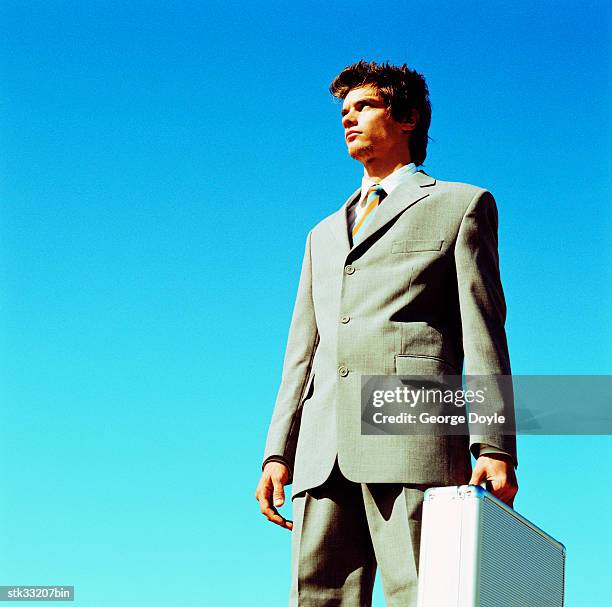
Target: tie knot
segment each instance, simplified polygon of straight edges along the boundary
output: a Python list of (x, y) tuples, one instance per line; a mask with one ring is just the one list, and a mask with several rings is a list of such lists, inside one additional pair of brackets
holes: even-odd
[(367, 191), (366, 195), (363, 199), (360, 204), (361, 207), (365, 207), (369, 205), (375, 198), (379, 203), (385, 195), (385, 192), (381, 185), (375, 183), (370, 186)]

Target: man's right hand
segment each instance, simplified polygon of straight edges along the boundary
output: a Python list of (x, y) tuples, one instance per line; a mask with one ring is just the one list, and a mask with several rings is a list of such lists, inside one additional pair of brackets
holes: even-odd
[(283, 518), (274, 507), (283, 505), (285, 499), (283, 486), (287, 484), (290, 476), (290, 471), (283, 463), (273, 461), (266, 464), (263, 471), (255, 493), (255, 497), (259, 503), (261, 512), (268, 520), (280, 526), (291, 530), (293, 526), (293, 522)]

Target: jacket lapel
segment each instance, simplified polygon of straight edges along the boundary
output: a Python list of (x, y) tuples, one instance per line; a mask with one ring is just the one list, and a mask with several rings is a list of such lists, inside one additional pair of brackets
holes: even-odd
[(364, 227), (357, 244), (351, 248), (348, 235), (349, 231), (348, 222), (348, 209), (353, 202), (360, 197), (361, 188), (353, 192), (338, 211), (331, 216), (330, 228), (342, 247), (342, 251), (345, 256), (351, 252), (360, 248), (379, 230), (387, 224), (403, 211), (430, 195), (427, 188), (435, 185), (436, 180), (422, 171), (417, 171), (412, 177), (398, 186), (388, 195), (384, 198), (371, 221)]

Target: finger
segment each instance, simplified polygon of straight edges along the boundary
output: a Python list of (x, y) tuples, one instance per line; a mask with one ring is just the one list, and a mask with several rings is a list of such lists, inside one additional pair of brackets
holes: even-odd
[(263, 498), (260, 502), (261, 512), (269, 521), (278, 525), (285, 528), (292, 529), (293, 523), (283, 518), (274, 507), (270, 505), (268, 501)]
[(492, 475), (486, 479), (488, 488), (490, 486), (490, 492), (497, 496), (505, 494), (506, 490), (506, 479), (500, 475)]
[(512, 506), (513, 501), (518, 489), (518, 487), (508, 479), (504, 477), (494, 477), (491, 479), (492, 483), (492, 488), (491, 493), (499, 499), (510, 506)]
[(473, 471), (470, 479), (469, 484), (474, 485), (478, 485), (484, 480), (486, 476), (486, 472), (485, 468), (478, 465), (477, 464)]
[(274, 505), (278, 507), (283, 505), (285, 498), (283, 484), (279, 479), (273, 478), (272, 480), (274, 488), (273, 499)]
[(269, 497), (271, 490), (270, 480), (267, 478), (262, 478), (258, 484), (255, 493), (255, 499), (259, 502), (262, 497), (266, 499)]
[(257, 500), (260, 506), (260, 511), (265, 515), (270, 512), (271, 506), (270, 500), (272, 489), (270, 479), (263, 480), (258, 487), (256, 494)]
[(258, 500), (261, 513), (270, 521), (280, 526), (291, 529), (292, 525), (287, 524), (290, 522), (281, 516), (271, 503), (271, 495), (272, 489), (271, 482), (267, 481), (260, 489), (258, 493)]
[(514, 482), (511, 482), (507, 485), (508, 497), (505, 501), (509, 506), (513, 508), (514, 501), (515, 497), (518, 492), (518, 485)]

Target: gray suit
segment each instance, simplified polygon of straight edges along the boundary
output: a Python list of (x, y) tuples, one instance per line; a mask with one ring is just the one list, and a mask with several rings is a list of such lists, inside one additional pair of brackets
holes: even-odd
[[(356, 190), (339, 210), (321, 221), (308, 234), (297, 295), (289, 333), (281, 382), (267, 438), (264, 459), (275, 456), (283, 458), (293, 471), (293, 499), (327, 481), (336, 461), (342, 476), (355, 483), (400, 483), (416, 487), (467, 483), (471, 473), (470, 448), (477, 457), (480, 442), (510, 453), (517, 463), (515, 437), (497, 432), (466, 436), (361, 436), (360, 375), (461, 374), (465, 359), (465, 375), (511, 373), (504, 326), (506, 309), (499, 273), (497, 246), (497, 211), (494, 198), (487, 190), (467, 184), (436, 180), (420, 170), (385, 197), (356, 245), (350, 245), (346, 208), (360, 195)], [(488, 401), (498, 413), (513, 419), (513, 403), (502, 397)]]

